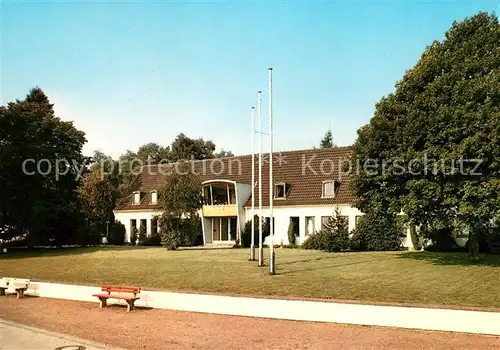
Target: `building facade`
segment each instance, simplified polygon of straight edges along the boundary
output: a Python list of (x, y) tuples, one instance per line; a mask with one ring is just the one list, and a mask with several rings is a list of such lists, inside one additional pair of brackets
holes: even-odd
[[(274, 244), (288, 244), (288, 229), (290, 222), (294, 222), (296, 229), (296, 243), (303, 243), (310, 234), (320, 229), (336, 208), (347, 218), (350, 230), (354, 229), (358, 220), (363, 214), (354, 205), (356, 199), (350, 187), (351, 174), (346, 169), (346, 163), (350, 161), (352, 152), (350, 147), (337, 147), (325, 149), (314, 149), (276, 153), (273, 156), (273, 192)], [(204, 203), (200, 211), (204, 241), (204, 245), (233, 245), (241, 236), (245, 223), (259, 213), (259, 184), (258, 155), (255, 155), (255, 181), (252, 185), (252, 157), (248, 155), (191, 162), (190, 171), (201, 177)], [(158, 203), (158, 190), (167, 175), (177, 169), (173, 164), (144, 167), (127, 193), (114, 211), (115, 218), (126, 226), (126, 242), (130, 242), (131, 233), (134, 228), (145, 227), (148, 236), (155, 234), (159, 231), (155, 216), (161, 215), (162, 211)], [(269, 155), (265, 156), (262, 163), (262, 218), (270, 218)], [(411, 247), (411, 240), (409, 236), (401, 244)], [(252, 214), (252, 186), (255, 210)]]

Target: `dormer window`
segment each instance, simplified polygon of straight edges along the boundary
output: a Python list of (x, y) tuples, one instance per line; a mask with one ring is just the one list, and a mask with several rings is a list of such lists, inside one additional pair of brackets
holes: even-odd
[(140, 191), (137, 191), (133, 192), (133, 204), (135, 205), (140, 204), (141, 198), (141, 193)]
[(285, 183), (277, 183), (276, 185), (275, 183), (274, 198), (277, 199), (285, 199), (289, 191), (289, 186)]
[(157, 191), (152, 191), (151, 194), (151, 204), (157, 204), (158, 200), (157, 202)]
[(326, 181), (323, 181), (322, 184), (322, 198), (333, 198), (335, 197), (337, 184), (336, 181), (330, 180)]

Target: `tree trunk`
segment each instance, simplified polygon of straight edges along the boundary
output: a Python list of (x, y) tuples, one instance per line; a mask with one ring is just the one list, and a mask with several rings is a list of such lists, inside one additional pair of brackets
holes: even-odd
[(478, 241), (477, 232), (474, 232), (472, 229), (470, 233), (469, 231), (469, 260), (475, 262), (479, 261), (479, 246)]
[(416, 233), (416, 229), (415, 225), (410, 225), (410, 226), (409, 230), (412, 247), (412, 249), (417, 250), (419, 249), (419, 245), (417, 239)]

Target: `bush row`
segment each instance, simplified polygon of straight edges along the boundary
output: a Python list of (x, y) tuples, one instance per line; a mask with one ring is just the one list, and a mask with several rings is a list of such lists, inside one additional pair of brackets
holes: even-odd
[(386, 251), (401, 250), (401, 239), (406, 236), (403, 224), (398, 217), (385, 216), (380, 216), (373, 214), (367, 214), (363, 216), (356, 225), (356, 229), (349, 233), (347, 220), (341, 216), (339, 210), (335, 209), (334, 213), (325, 224), (322, 230), (311, 235), (307, 239), (301, 246), (304, 249), (313, 249), (334, 252), (350, 250), (363, 251)]

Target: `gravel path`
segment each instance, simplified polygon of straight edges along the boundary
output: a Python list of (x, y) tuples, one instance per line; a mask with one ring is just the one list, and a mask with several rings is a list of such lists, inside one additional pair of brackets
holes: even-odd
[(99, 310), (97, 302), (91, 303), (53, 299), (28, 297), (19, 300), (11, 296), (0, 298), (0, 317), (13, 321), (43, 328), (49, 330), (69, 334), (109, 345), (130, 349), (263, 349), (427, 349), (500, 349), (500, 337), (375, 327), (264, 319), (152, 309), (137, 309), (127, 315), (124, 307), (114, 306)]

